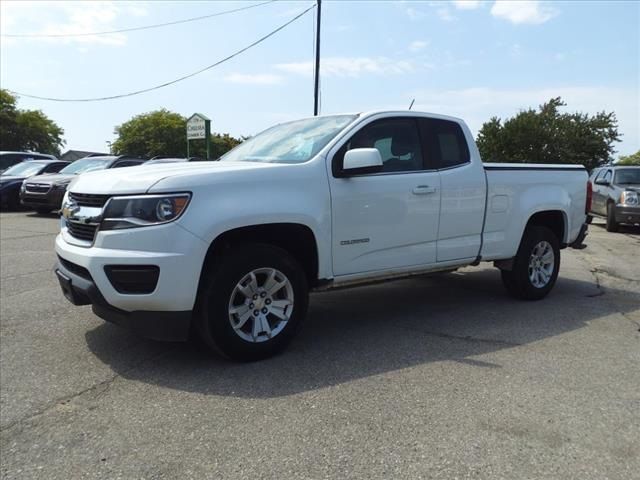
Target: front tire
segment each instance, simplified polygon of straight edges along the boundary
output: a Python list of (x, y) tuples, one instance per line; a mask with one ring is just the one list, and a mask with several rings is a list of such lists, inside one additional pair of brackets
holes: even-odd
[(560, 260), (559, 240), (551, 230), (542, 226), (530, 226), (525, 229), (524, 235), (510, 271), (502, 270), (501, 275), (504, 286), (513, 297), (525, 300), (538, 300), (544, 298), (551, 290), (555, 284), (559, 272)]
[(615, 212), (614, 207), (612, 203), (608, 203), (607, 206), (606, 229), (609, 232), (618, 232), (619, 228), (619, 224), (615, 219)]
[(308, 301), (308, 288), (305, 273), (296, 260), (287, 251), (270, 245), (258, 244), (248, 244), (234, 248), (217, 259), (206, 274), (199, 296), (196, 321), (196, 328), (203, 342), (210, 348), (233, 360), (244, 361), (254, 361), (270, 357), (280, 352), (289, 344), (306, 313)]

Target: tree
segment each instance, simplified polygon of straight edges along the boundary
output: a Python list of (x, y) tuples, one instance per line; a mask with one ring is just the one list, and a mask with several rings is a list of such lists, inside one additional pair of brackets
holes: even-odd
[(21, 110), (16, 108), (17, 98), (4, 89), (0, 89), (0, 150), (21, 151), (27, 150), (56, 155), (60, 155), (60, 148), (65, 143), (62, 137), (64, 131), (41, 111), (37, 110)]
[(620, 140), (615, 113), (600, 112), (593, 116), (582, 113), (560, 113), (559, 108), (566, 105), (559, 96), (542, 105), (536, 110), (531, 109), (520, 111), (517, 115), (502, 122), (500, 118), (493, 117), (483, 125), (478, 134), (477, 145), (484, 160), (492, 162), (537, 163), (557, 163), (582, 164), (589, 170), (610, 161), (614, 152), (613, 143)]
[[(187, 156), (186, 135), (186, 124), (187, 118), (177, 113), (163, 109), (135, 116), (121, 125), (115, 127), (115, 133), (119, 137), (111, 144), (115, 154), (131, 154), (149, 157), (160, 155), (183, 157)], [(210, 144), (211, 159), (216, 159), (238, 144), (243, 141), (227, 134), (211, 133)], [(206, 154), (205, 140), (191, 140), (189, 155), (205, 158)]]
[(628, 156), (620, 156), (619, 160), (614, 164), (618, 165), (627, 165), (640, 166), (640, 150)]
[(158, 155), (164, 155), (182, 157), (186, 156), (186, 118), (177, 113), (171, 112), (165, 109), (135, 116), (128, 121), (116, 127), (114, 133), (119, 137), (111, 144), (115, 154), (132, 154), (150, 157)]

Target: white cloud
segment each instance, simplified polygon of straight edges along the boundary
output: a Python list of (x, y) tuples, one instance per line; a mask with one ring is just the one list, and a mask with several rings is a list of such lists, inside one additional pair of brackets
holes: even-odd
[(279, 75), (266, 73), (258, 74), (251, 74), (233, 73), (224, 77), (224, 80), (231, 83), (254, 85), (278, 85), (283, 83), (283, 77)]
[(471, 10), (479, 8), (481, 5), (481, 1), (479, 0), (452, 0), (452, 3), (456, 9), (465, 10)]
[(528, 89), (496, 89), (480, 87), (454, 90), (422, 90), (409, 92), (404, 96), (417, 99), (413, 109), (456, 116), (464, 119), (469, 125), (475, 135), (484, 122), (494, 115), (503, 118), (514, 116), (520, 110), (534, 108), (554, 97), (560, 96), (568, 104), (564, 109), (569, 112), (578, 111), (594, 114), (603, 111), (614, 111), (619, 121), (619, 130), (622, 134), (622, 144), (619, 144), (620, 154), (630, 154), (640, 149), (640, 115), (636, 107), (640, 102), (640, 95), (637, 89), (632, 89), (594, 86), (590, 87), (567, 87)]
[[(390, 75), (408, 73), (415, 70), (415, 66), (413, 62), (408, 60), (394, 60), (384, 57), (328, 57), (321, 60), (321, 74), (327, 77), (358, 77), (365, 74)], [(279, 64), (274, 67), (285, 72), (299, 75), (312, 76), (314, 64), (311, 60), (302, 62)]]
[(444, 21), (449, 22), (453, 21), (457, 19), (458, 18), (451, 14), (450, 10), (446, 7), (439, 7), (441, 8), (437, 8), (436, 12), (439, 18)]
[(541, 24), (549, 20), (558, 14), (557, 10), (536, 0), (497, 0), (491, 8), (491, 14), (495, 17), (507, 20), (514, 24)]
[(411, 42), (408, 47), (409, 51), (414, 52), (418, 52), (426, 48), (429, 44), (429, 42), (420, 40), (416, 40), (416, 41)]
[[(135, 2), (95, 1), (76, 1), (54, 2), (24, 1), (7, 1), (3, 0), (0, 4), (1, 9), (0, 16), (2, 22), (1, 26), (3, 33), (55, 35), (62, 34), (81, 34), (94, 32), (115, 30), (122, 27), (132, 17), (139, 17), (147, 15), (148, 11), (144, 4)], [(65, 37), (50, 37), (10, 38), (12, 44), (18, 41), (40, 41), (64, 43), (95, 44), (121, 46), (126, 44), (127, 37), (123, 32), (114, 34)], [(5, 37), (3, 43), (10, 39)]]
[(418, 10), (412, 7), (406, 7), (405, 11), (410, 20), (419, 20), (425, 17), (426, 16), (424, 12), (420, 10)]

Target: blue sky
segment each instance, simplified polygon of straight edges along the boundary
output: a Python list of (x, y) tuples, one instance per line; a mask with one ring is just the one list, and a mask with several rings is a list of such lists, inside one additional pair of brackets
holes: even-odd
[[(492, 116), (508, 117), (524, 108), (536, 106), (554, 96), (562, 96), (571, 111), (616, 111), (623, 140), (616, 147), (621, 155), (640, 150), (640, 2), (430, 1), (324, 1), (322, 23), (322, 113), (406, 108), (415, 97), (414, 109), (464, 117), (474, 132)], [(312, 5), (312, 1), (278, 1), (248, 10), (196, 22), (121, 34), (60, 38), (1, 38), (1, 87), (30, 94), (63, 98), (94, 97), (124, 93), (168, 81), (206, 66), (253, 42)], [(249, 136), (276, 122), (313, 114), (312, 68), (315, 14), (314, 10), (258, 46), (219, 67), (172, 86), (130, 98), (94, 103), (60, 103), (20, 98), (19, 107), (42, 110), (64, 128), (67, 148), (105, 151), (107, 142), (114, 139), (113, 128), (133, 115), (164, 107), (187, 116), (198, 110), (212, 118), (213, 131)], [(259, 2), (30, 2), (1, 1), (1, 33), (77, 33), (103, 31), (166, 22), (237, 8)]]

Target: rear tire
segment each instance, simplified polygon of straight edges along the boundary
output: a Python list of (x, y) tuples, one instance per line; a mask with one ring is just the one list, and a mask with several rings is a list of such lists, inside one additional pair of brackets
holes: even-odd
[(617, 232), (619, 229), (619, 225), (615, 218), (615, 214), (614, 207), (612, 203), (608, 203), (607, 206), (606, 229), (609, 232)]
[(551, 290), (555, 284), (559, 272), (560, 260), (559, 240), (549, 228), (541, 226), (529, 226), (525, 230), (521, 243), (510, 271), (506, 270), (501, 270), (501, 277), (504, 285), (509, 294), (516, 298), (526, 300), (539, 300), (545, 297)]
[(239, 361), (254, 361), (270, 357), (282, 351), (292, 340), (301, 321), (305, 317), (308, 303), (308, 288), (305, 273), (296, 260), (285, 250), (266, 244), (248, 244), (234, 248), (217, 259), (206, 274), (199, 295), (196, 320), (196, 329), (203, 342), (211, 349), (231, 359)]

